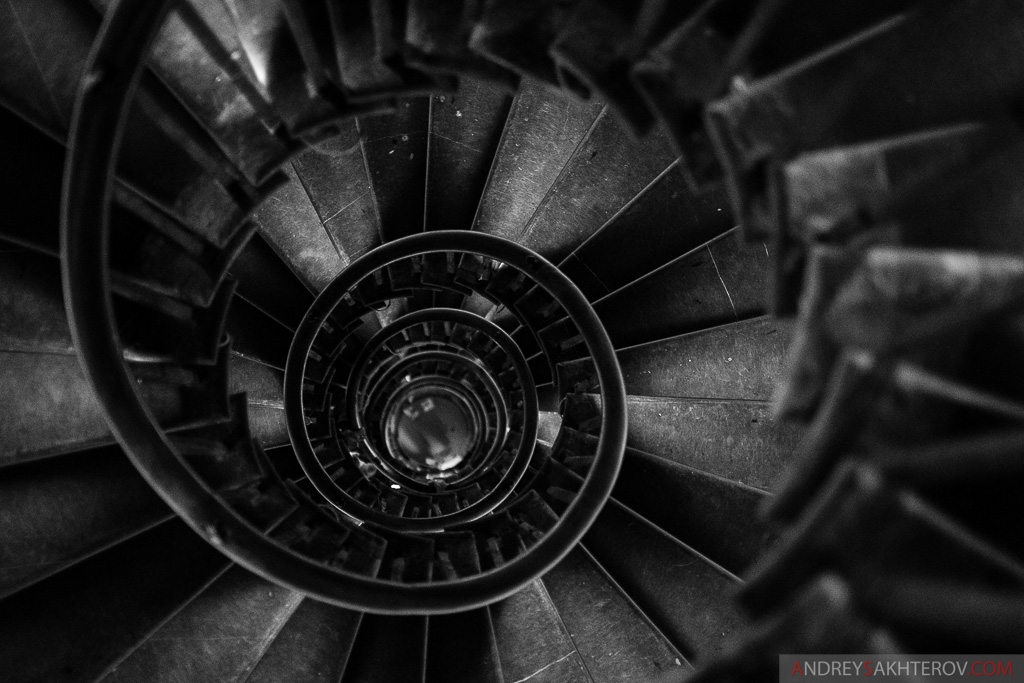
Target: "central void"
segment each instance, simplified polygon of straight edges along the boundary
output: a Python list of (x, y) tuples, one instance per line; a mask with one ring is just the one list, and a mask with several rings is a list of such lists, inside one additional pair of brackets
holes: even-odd
[(397, 450), (392, 455), (414, 469), (425, 471), (444, 472), (460, 465), (469, 456), (480, 437), (478, 428), (470, 407), (464, 398), (441, 387), (424, 387), (410, 393), (394, 405), (388, 420), (389, 443)]

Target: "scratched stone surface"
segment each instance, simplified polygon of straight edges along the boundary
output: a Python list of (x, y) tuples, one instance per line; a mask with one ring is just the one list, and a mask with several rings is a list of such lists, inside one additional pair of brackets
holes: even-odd
[(547, 87), (530, 79), (524, 79), (509, 116), (504, 135), (495, 157), (485, 195), (477, 213), (474, 229), (513, 240), (523, 231), (531, 217), (601, 112), (602, 105), (584, 103), (568, 98), (553, 96)]
[[(793, 326), (791, 321), (763, 316), (694, 332), (621, 350), (617, 355), (623, 375), (627, 394), (641, 396), (771, 400), (778, 379), (782, 373)], [(589, 376), (591, 363), (587, 358), (561, 365), (560, 374), (570, 386)]]
[(596, 231), (621, 208), (672, 165), (675, 155), (660, 128), (641, 138), (636, 138), (614, 114), (605, 109), (588, 132), (540, 204), (519, 238), (522, 244), (557, 263)]
[(288, 178), (288, 182), (271, 195), (254, 213), (253, 218), (261, 234), (278, 254), (282, 256), (305, 285), (315, 291), (321, 291), (346, 265), (320, 221), (309, 196), (291, 165), (286, 165), (283, 169)]
[(394, 113), (386, 116), (367, 116), (358, 118), (358, 125), (367, 172), (373, 188), (373, 195), (380, 221), (381, 242), (386, 242), (423, 231), (423, 215), (426, 187), (429, 116), (429, 98), (417, 97), (400, 101)]
[(702, 661), (722, 652), (730, 637), (741, 626), (741, 618), (731, 596), (741, 583), (738, 578), (652, 524), (613, 501), (606, 506), (584, 539), (584, 544), (654, 623), (675, 643), (686, 658)]
[(643, 397), (628, 397), (629, 431), (627, 442), (630, 447), (660, 456), (690, 467), (763, 489), (772, 490), (797, 445), (800, 431), (791, 424), (778, 421), (773, 417), (770, 402), (747, 401), (684, 399), (654, 399)]
[[(802, 431), (797, 425), (779, 420), (773, 416), (771, 403), (767, 401), (726, 399), (666, 398), (627, 396), (628, 431), (627, 446), (698, 470), (761, 489), (772, 490), (795, 449)], [(574, 394), (575, 410), (596, 410), (600, 403), (600, 396), (591, 394)]]
[(612, 682), (646, 681), (674, 670), (689, 670), (689, 664), (661, 633), (651, 627), (645, 617), (605, 573), (585, 549), (577, 547), (542, 579), (562, 620), (580, 653), (593, 681)]
[(424, 224), (426, 230), (470, 229), (486, 185), (495, 152), (498, 148), (514, 96), (496, 85), (467, 80), (462, 83), (458, 92), (432, 96), (430, 108), (430, 132)]
[(311, 148), (296, 156), (292, 164), (316, 211), (317, 217), (331, 238), (346, 265), (380, 244), (379, 218), (358, 132), (353, 119), (344, 123), (345, 129), (342, 135)]
[(557, 610), (542, 583), (535, 581), (510, 597), (490, 607), (503, 675), (507, 683), (521, 683), (528, 680), (537, 683), (591, 683), (580, 656), (559, 617)]

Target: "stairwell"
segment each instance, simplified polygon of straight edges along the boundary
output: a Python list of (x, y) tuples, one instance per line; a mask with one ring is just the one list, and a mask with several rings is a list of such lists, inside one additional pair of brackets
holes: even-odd
[(1024, 18), (1013, 0), (886, 2), (592, 0), (132, 1), (7, 0), (0, 5), (0, 129), (5, 217), (0, 226), (0, 677), (14, 681), (574, 682), (775, 680), (779, 653), (1021, 652), (1024, 641), (1024, 548), (1021, 544), (1024, 279), (1020, 107), (1024, 70), (1015, 42)]

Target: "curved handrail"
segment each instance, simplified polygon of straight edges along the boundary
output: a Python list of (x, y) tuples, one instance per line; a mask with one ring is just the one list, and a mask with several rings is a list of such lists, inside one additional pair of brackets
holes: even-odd
[[(112, 430), (145, 480), (189, 526), (233, 560), (269, 580), (327, 602), (364, 611), (393, 614), (449, 613), (479, 607), (508, 596), (556, 565), (582, 537), (611, 493), (623, 457), (626, 435), (626, 403), (622, 377), (609, 337), (583, 295), (555, 266), (509, 242), (480, 240), (487, 236), (462, 232), (461, 245), (523, 264), (537, 281), (551, 283), (567, 312), (590, 344), (601, 388), (604, 422), (593, 469), (558, 525), (522, 555), (501, 566), (471, 577), (429, 584), (404, 584), (344, 573), (293, 552), (264, 535), (203, 483), (175, 450), (144, 403), (126, 367), (114, 317), (108, 253), (110, 203), (125, 120), (153, 39), (172, 4), (172, 0), (119, 0), (106, 16), (86, 67), (71, 126), (62, 201), (61, 251), (64, 291), (72, 335), (84, 373), (103, 408)], [(301, 394), (301, 374), (286, 374), (286, 399)], [(450, 238), (445, 232), (416, 236), (416, 244), (430, 250), (437, 241)], [(385, 244), (375, 258), (387, 259), (396, 251)], [(311, 342), (311, 338), (295, 341), (299, 348)], [(314, 303), (309, 315), (322, 315)]]

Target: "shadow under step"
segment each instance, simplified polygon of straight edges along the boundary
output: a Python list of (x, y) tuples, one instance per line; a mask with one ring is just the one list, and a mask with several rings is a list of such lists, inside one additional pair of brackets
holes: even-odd
[(762, 315), (767, 309), (767, 288), (771, 280), (772, 263), (767, 246), (763, 243), (748, 244), (741, 241), (737, 229), (733, 229), (704, 246), (698, 248), (619, 290), (595, 302), (594, 306), (615, 346), (622, 348)]
[(759, 514), (759, 508), (770, 495), (764, 491), (697, 470), (633, 449), (628, 449), (613, 494), (623, 504), (734, 574), (739, 574), (776, 541), (776, 534)]
[[(695, 193), (686, 171), (679, 161), (675, 161), (647, 186), (609, 218), (601, 228), (582, 243), (560, 263), (560, 269), (573, 280), (590, 301), (594, 301), (619, 289), (723, 234), (735, 225), (724, 189), (719, 185)], [(621, 258), (628, 252), (629, 259)]]
[(426, 665), (428, 630), (428, 616), (392, 616), (365, 614), (363, 618), (341, 683), (393, 683), (397, 681), (412, 683), (426, 683)]
[[(313, 302), (314, 296), (265, 238), (257, 233), (241, 252), (229, 271), (231, 276), (238, 281), (236, 294), (290, 330), (297, 329), (305, 312)], [(274, 204), (272, 198), (267, 204)]]
[(21, 616), (0, 622), (0, 659), (5, 662), (6, 675), (25, 683), (64, 683), (95, 680), (162, 623), (227, 568), (231, 562), (189, 528), (184, 522), (175, 519), (80, 563), (3, 601), (4, 612)]
[(639, 139), (632, 136), (606, 107), (597, 118), (537, 207), (517, 241), (555, 263), (563, 260), (673, 164), (675, 157), (667, 139), (656, 130)]
[(0, 596), (5, 597), (137, 535), (172, 517), (172, 513), (137, 472), (119, 447), (111, 446), (45, 462), (32, 462), (5, 468), (0, 483)]
[[(759, 510), (770, 496), (767, 492), (668, 460), (630, 447), (626, 452), (613, 494), (616, 500), (731, 572), (739, 574), (776, 541), (776, 534), (760, 515)], [(590, 469), (598, 443), (598, 437), (566, 427), (558, 448), (559, 461), (582, 477)]]
[(430, 125), (430, 100), (426, 96), (401, 100), (395, 113), (387, 116), (365, 116), (357, 119), (363, 153), (380, 221), (381, 242), (385, 243), (423, 231), (427, 168), (428, 136)]
[(232, 352), (234, 357), (239, 357), (283, 371), (285, 367), (292, 336), (291, 330), (242, 297), (236, 295), (230, 306), (225, 326), (225, 331), (232, 341)]
[(484, 607), (461, 613), (432, 616), (430, 622), (427, 651), (426, 682), (443, 681), (453, 683), (504, 683), (496, 639), (488, 610)]

